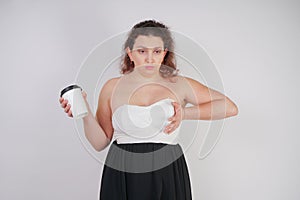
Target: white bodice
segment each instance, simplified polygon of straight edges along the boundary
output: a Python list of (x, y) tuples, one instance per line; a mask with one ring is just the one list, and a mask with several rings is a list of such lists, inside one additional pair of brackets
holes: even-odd
[(128, 143), (141, 143), (146, 142), (174, 144), (177, 144), (177, 138), (180, 126), (174, 131), (168, 134), (163, 132), (164, 128), (169, 124), (168, 118), (174, 116), (174, 108), (172, 104), (174, 100), (169, 98), (165, 98), (152, 104), (148, 106), (142, 106), (125, 104), (118, 107), (114, 112), (112, 116), (112, 124), (114, 129), (113, 140), (117, 140), (117, 144)]

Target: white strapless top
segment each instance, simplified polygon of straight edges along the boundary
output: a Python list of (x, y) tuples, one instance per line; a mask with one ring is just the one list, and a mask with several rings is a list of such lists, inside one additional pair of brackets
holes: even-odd
[(125, 104), (118, 107), (114, 112), (112, 116), (112, 124), (114, 129), (113, 140), (116, 140), (118, 144), (127, 143), (142, 143), (146, 142), (174, 144), (177, 144), (177, 138), (181, 124), (177, 129), (172, 132), (168, 134), (163, 132), (165, 127), (172, 122), (167, 119), (174, 115), (174, 108), (172, 104), (174, 100), (169, 98), (165, 98), (152, 104), (148, 106), (142, 106)]

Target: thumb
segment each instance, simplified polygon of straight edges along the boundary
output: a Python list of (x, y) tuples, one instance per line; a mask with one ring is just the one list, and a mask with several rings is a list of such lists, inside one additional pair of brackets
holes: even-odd
[(85, 100), (87, 97), (87, 93), (84, 91), (82, 91), (82, 95), (84, 98)]
[(90, 113), (90, 109), (87, 99), (87, 93), (84, 91), (82, 91), (82, 95), (83, 97), (88, 110)]

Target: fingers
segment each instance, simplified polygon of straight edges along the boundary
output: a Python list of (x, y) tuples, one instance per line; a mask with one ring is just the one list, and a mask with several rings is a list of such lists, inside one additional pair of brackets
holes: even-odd
[(60, 101), (61, 106), (64, 110), (65, 114), (66, 112), (69, 117), (74, 117), (72, 115), (71, 106), (72, 105), (68, 104), (68, 100), (67, 99), (59, 98), (59, 103)]
[[(68, 105), (68, 100), (61, 97), (60, 96), (59, 101), (60, 102), (62, 109), (63, 107), (65, 114), (66, 112), (69, 117), (73, 117), (71, 109), (71, 105), (69, 103)], [(83, 96), (85, 101), (88, 101), (86, 100), (87, 96), (87, 93), (84, 91), (82, 91), (82, 96)]]
[(167, 135), (168, 134), (170, 133), (172, 128), (171, 127), (169, 124), (167, 127), (166, 126), (164, 131)]
[(69, 112), (71, 107), (70, 104), (67, 104), (67, 106), (65, 106), (64, 110), (67, 114)]
[(178, 108), (180, 104), (177, 102), (172, 102), (172, 103), (176, 110)]
[(82, 95), (86, 100), (87, 94), (85, 91), (82, 91)]
[(70, 110), (67, 112), (69, 117), (73, 117), (71, 110)]
[(61, 99), (63, 100), (59, 102), (61, 102), (61, 107), (64, 108), (67, 106), (68, 102), (69, 101), (65, 99)]
[(165, 127), (165, 128), (164, 132), (168, 134), (172, 133), (178, 126), (177, 127), (176, 122), (172, 123)]
[(180, 104), (176, 102), (172, 102), (172, 103), (174, 107), (175, 115), (176, 113), (177, 112), (181, 110), (181, 105)]
[(170, 124), (168, 124), (165, 128), (164, 132), (168, 134), (169, 134), (175, 130), (179, 126), (181, 119), (181, 106), (180, 104), (176, 102), (172, 102), (172, 103), (174, 107), (174, 115), (167, 120), (171, 121)]
[(178, 110), (178, 103), (176, 102), (172, 102), (172, 104), (174, 108), (174, 112), (176, 115), (176, 111)]
[(67, 113), (69, 117), (74, 117), (72, 116), (71, 105), (69, 104), (67, 104), (64, 109), (65, 113)]
[(178, 118), (181, 117), (181, 105), (180, 104), (176, 102), (172, 102), (174, 107), (174, 115), (167, 120), (172, 121), (180, 119)]

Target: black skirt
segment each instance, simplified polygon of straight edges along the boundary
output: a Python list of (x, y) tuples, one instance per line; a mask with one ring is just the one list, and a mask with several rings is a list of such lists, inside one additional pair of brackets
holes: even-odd
[(146, 143), (124, 144), (117, 144), (115, 140), (111, 145), (107, 155), (103, 171), (100, 190), (100, 200), (192, 200), (191, 187), (187, 164), (180, 144), (174, 145), (159, 143)]

